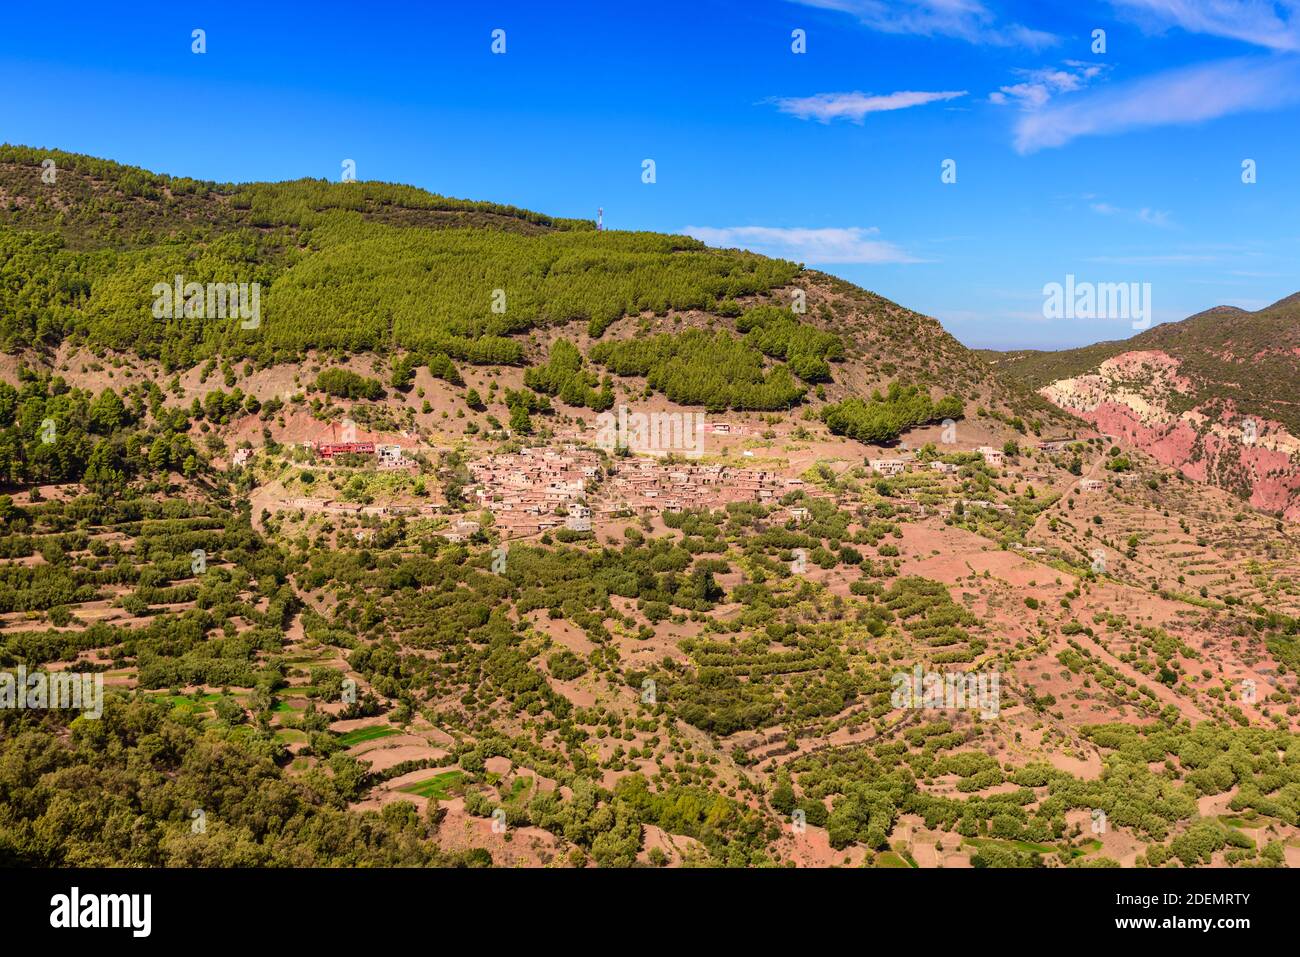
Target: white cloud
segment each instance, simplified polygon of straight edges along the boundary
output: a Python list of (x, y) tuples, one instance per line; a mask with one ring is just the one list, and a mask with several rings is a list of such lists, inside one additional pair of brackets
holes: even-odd
[(1002, 105), (1014, 102), (1025, 110), (1041, 109), (1057, 94), (1074, 92), (1083, 89), (1094, 79), (1102, 75), (1108, 67), (1101, 64), (1066, 61), (1063, 67), (1048, 67), (1030, 70), (1022, 69), (1014, 71), (1024, 79), (1020, 83), (1004, 86), (988, 96), (991, 102)]
[(1283, 51), (1300, 51), (1300, 0), (1112, 0), (1115, 6), (1128, 13), (1141, 24), (1156, 28), (1175, 26), (1190, 32), (1238, 40), (1269, 49)]
[(1124, 218), (1129, 220), (1163, 228), (1172, 226), (1172, 214), (1167, 211), (1145, 207), (1135, 210), (1130, 210), (1115, 206), (1106, 202), (1099, 201), (1090, 203), (1090, 208), (1093, 212), (1106, 216)]
[(1080, 136), (1113, 134), (1134, 129), (1201, 122), (1240, 112), (1272, 109), (1300, 100), (1300, 62), (1293, 59), (1240, 58), (1163, 72), (1131, 83), (1074, 98), (1068, 102), (1025, 113), (1015, 126), (1015, 147), (1021, 154), (1062, 145)]
[(1152, 209), (1145, 207), (1137, 211), (1137, 217), (1139, 221), (1160, 227), (1166, 227), (1171, 225), (1171, 215), (1168, 211)]
[(885, 33), (951, 37), (978, 44), (1001, 46), (1016, 46), (1039, 49), (1059, 43), (1059, 37), (1015, 23), (999, 25), (995, 14), (977, 0), (791, 0), (804, 5), (838, 11), (854, 16), (867, 27)]
[(775, 98), (769, 102), (775, 103), (780, 111), (804, 119), (813, 118), (825, 124), (834, 119), (845, 118), (860, 124), (866, 115), (872, 113), (898, 110), (940, 101), (947, 101), (966, 95), (966, 91), (925, 92), (921, 91), (900, 91), (885, 95), (875, 95), (859, 92), (835, 93), (822, 93), (807, 97), (789, 97)]
[(879, 234), (878, 228), (792, 228), (753, 226), (716, 227), (700, 226), (686, 226), (682, 232), (713, 246), (725, 248), (743, 248), (766, 255), (805, 263), (842, 264), (852, 263), (863, 264), (912, 263), (920, 261), (893, 244), (873, 237)]

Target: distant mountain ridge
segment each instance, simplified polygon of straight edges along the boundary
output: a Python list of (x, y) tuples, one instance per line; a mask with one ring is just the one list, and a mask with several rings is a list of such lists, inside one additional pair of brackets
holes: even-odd
[(1230, 306), (1215, 306), (1179, 322), (1159, 325), (1129, 339), (1056, 352), (982, 353), (995, 367), (1014, 376), (1063, 409), (1084, 418), (1103, 431), (1123, 437), (1184, 474), (1233, 491), (1266, 510), (1300, 518), (1300, 384), (1300, 292), (1253, 312)]

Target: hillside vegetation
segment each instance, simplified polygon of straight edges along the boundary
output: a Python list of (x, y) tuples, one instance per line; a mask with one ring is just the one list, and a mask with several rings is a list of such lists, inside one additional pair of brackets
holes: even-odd
[[(354, 350), (434, 349), (489, 363), (519, 361), (517, 350), (505, 345), (474, 353), (465, 338), (500, 337), (542, 325), (579, 319), (602, 326), (627, 313), (713, 307), (719, 300), (768, 290), (792, 279), (798, 266), (745, 253), (712, 251), (688, 237), (638, 233), (599, 233), (581, 224), (494, 204), (451, 200), (410, 187), (378, 183), (327, 183), (322, 181), (226, 186), (171, 178), (59, 153), (54, 185), (41, 183), (38, 153), (9, 147), (0, 153), (0, 221), (13, 228), (0, 231), (0, 340), (7, 349), (73, 340), (162, 359), (173, 368), (216, 354), (286, 359), (313, 347)], [(243, 329), (238, 317), (187, 316), (149, 321), (157, 283), (171, 284), (177, 275), (196, 283), (260, 283), (263, 325)], [(455, 219), (439, 226), (412, 214), (424, 211), (478, 214), (478, 220)], [(497, 228), (503, 222), (532, 229)]]
[[(391, 355), (405, 371), (426, 363), (454, 382), (454, 364), (539, 367), (552, 360), (532, 335), (557, 326), (589, 340), (563, 361), (585, 371), (530, 372), (529, 384), (548, 395), (607, 408), (609, 389), (596, 391), (598, 371), (646, 380), (647, 387), (675, 401), (717, 409), (785, 411), (805, 401), (838, 401), (898, 382), (935, 390), (934, 401), (988, 399), (1002, 416), (1038, 422), (1055, 414), (1045, 401), (994, 373), (931, 320), (856, 287), (792, 263), (737, 250), (712, 250), (693, 238), (644, 232), (597, 231), (589, 221), (558, 218), (506, 205), (453, 199), (393, 183), (304, 180), (282, 183), (222, 184), (172, 177), (76, 154), (0, 146), (0, 345), (37, 363), (60, 348), (134, 354), (172, 374), (210, 359), (251, 360), (257, 368), (305, 361), (310, 353)], [(211, 292), (236, 283), (256, 291), (255, 314), (216, 302)], [(687, 324), (672, 331), (612, 328), (622, 320), (643, 322), (649, 317)], [(807, 310), (790, 309), (793, 284), (808, 296)], [(177, 282), (187, 291), (170, 303)]]
[(1128, 339), (1104, 342), (1072, 350), (992, 352), (981, 353), (998, 369), (1013, 376), (1035, 390), (1062, 379), (1083, 375), (1108, 359), (1131, 351), (1161, 351), (1179, 360), (1179, 372), (1191, 380), (1194, 389), (1188, 401), (1195, 404), (1232, 402), (1240, 413), (1281, 422), (1294, 434), (1300, 434), (1300, 405), (1295, 396), (1295, 385), (1300, 379), (1300, 292), (1254, 312), (1227, 306), (1218, 306), (1176, 323), (1161, 324)]
[[(597, 232), (587, 223), (377, 183), (208, 184), (64, 154), (5, 148), (0, 170), (0, 668), (102, 680), (102, 710), (33, 700), (0, 706), (0, 866), (820, 866), (933, 867), (1276, 866), (1300, 864), (1300, 544), (1289, 527), (1088, 430), (960, 345), (931, 318), (801, 265), (651, 233)], [(153, 317), (153, 287), (180, 275), (198, 283), (260, 282), (259, 318)], [(648, 451), (600, 425), (614, 407), (669, 423)], [(46, 156), (57, 159), (56, 182), (41, 181)]]

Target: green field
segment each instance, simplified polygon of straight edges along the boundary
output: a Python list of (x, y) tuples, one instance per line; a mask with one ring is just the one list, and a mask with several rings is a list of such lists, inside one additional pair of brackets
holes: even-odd
[(1059, 850), (1055, 846), (1021, 840), (1006, 840), (990, 838), (970, 838), (963, 842), (978, 849), (988, 846), (998, 846), (1006, 848), (1013, 848), (1028, 853), (1050, 854)]
[(217, 693), (207, 693), (195, 696), (162, 694), (157, 696), (157, 700), (164, 701), (191, 714), (200, 714), (210, 711), (214, 702), (223, 696)]
[(875, 868), (898, 868), (907, 869), (913, 866), (896, 852), (892, 851), (883, 851), (876, 856), (875, 863)]
[(460, 786), (464, 779), (464, 774), (460, 771), (447, 771), (427, 779), (399, 788), (400, 791), (433, 800), (444, 800), (452, 796), (450, 792)]
[(340, 736), (339, 743), (346, 747), (350, 747), (357, 744), (393, 735), (400, 734), (399, 730), (390, 726), (379, 725), (356, 729)]

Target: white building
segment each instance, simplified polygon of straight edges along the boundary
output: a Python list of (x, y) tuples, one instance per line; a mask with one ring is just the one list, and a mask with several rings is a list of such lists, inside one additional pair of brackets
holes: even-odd
[(878, 474), (887, 475), (893, 475), (901, 473), (906, 470), (906, 463), (901, 460), (895, 459), (879, 459), (868, 461), (869, 467)]
[(581, 504), (575, 503), (568, 506), (568, 513), (565, 524), (568, 529), (577, 532), (588, 532), (592, 529), (590, 508)]
[(986, 463), (991, 466), (1002, 466), (1004, 459), (1004, 455), (1003, 451), (987, 446), (982, 446), (976, 450), (984, 459)]

